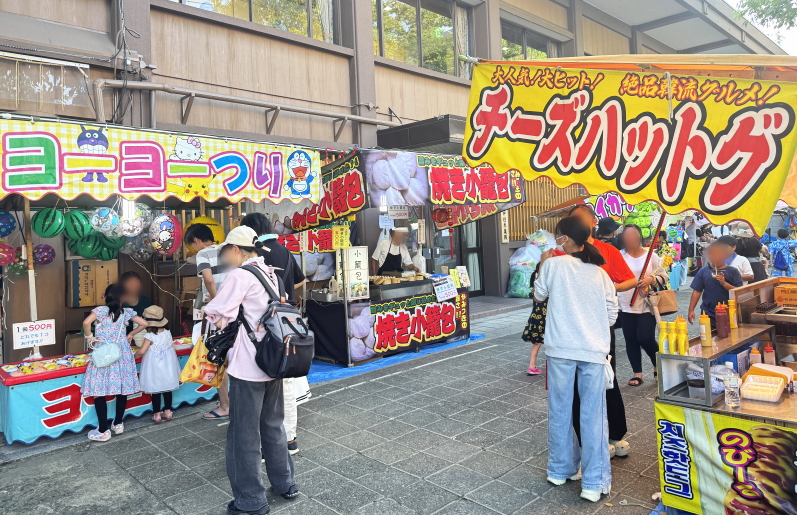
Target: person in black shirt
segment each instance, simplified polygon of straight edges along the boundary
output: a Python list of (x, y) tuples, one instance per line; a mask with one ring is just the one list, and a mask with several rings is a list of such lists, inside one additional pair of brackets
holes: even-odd
[(296, 299), (295, 290), (299, 288), (305, 283), (306, 279), (292, 254), (278, 241), (278, 235), (272, 233), (272, 224), (263, 213), (250, 213), (241, 220), (241, 225), (252, 228), (258, 235), (264, 247), (260, 253), (266, 264), (277, 268), (276, 273), (283, 281), (288, 299), (294, 303)]
[(598, 239), (619, 249), (620, 247), (617, 232), (622, 225), (615, 220), (609, 217), (606, 217), (599, 220), (596, 231)]
[[(241, 225), (249, 227), (255, 231), (263, 245), (263, 249), (259, 249), (258, 253), (264, 258), (265, 264), (275, 267), (275, 273), (281, 278), (286, 290), (286, 294), (290, 302), (295, 302), (296, 298), (295, 291), (304, 284), (306, 279), (301, 269), (292, 255), (284, 246), (279, 243), (277, 235), (272, 233), (272, 225), (266, 216), (261, 213), (249, 213), (241, 221)], [(283, 379), (284, 419), (283, 423), (287, 439), (289, 453), (293, 455), (299, 452), (297, 437), (297, 399), (295, 382), (296, 378)], [(305, 379), (303, 385), (307, 384)], [(305, 395), (303, 391), (301, 395)]]
[[(124, 298), (123, 307), (133, 309), (138, 317), (143, 317), (144, 310), (153, 305), (152, 300), (148, 297), (141, 294), (142, 288), (142, 282), (141, 277), (136, 271), (129, 271), (122, 274), (118, 282), (122, 287), (124, 291)], [(128, 322), (127, 333), (133, 332), (134, 325), (132, 321)]]
[(761, 241), (756, 238), (749, 224), (740, 221), (731, 231), (736, 238), (737, 242), (736, 253), (747, 258), (753, 271), (754, 277), (752, 282), (757, 282), (768, 278), (765, 266), (761, 259), (762, 252), (767, 257), (771, 256), (766, 246), (762, 245)]

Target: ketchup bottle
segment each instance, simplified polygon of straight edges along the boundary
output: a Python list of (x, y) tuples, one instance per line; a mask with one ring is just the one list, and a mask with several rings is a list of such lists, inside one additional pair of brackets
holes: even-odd
[(730, 319), (727, 307), (723, 304), (718, 304), (715, 311), (715, 318), (718, 338), (727, 338), (730, 333)]

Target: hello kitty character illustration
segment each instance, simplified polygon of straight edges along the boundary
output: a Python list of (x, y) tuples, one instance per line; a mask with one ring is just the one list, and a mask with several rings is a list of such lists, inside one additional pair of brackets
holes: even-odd
[(290, 192), (290, 198), (294, 199), (307, 198), (311, 198), (311, 182), (319, 175), (311, 170), (311, 161), (308, 153), (302, 150), (298, 150), (289, 155), (287, 164), (287, 168), (291, 178), (286, 183), (284, 190)]
[(200, 141), (193, 137), (189, 137), (185, 138), (177, 137), (173, 151), (175, 152), (169, 157), (170, 160), (193, 161), (199, 161), (202, 156), (201, 144)]

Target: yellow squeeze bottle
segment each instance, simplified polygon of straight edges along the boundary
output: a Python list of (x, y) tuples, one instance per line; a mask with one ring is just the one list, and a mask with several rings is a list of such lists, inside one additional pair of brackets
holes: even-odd
[(659, 336), (658, 334), (659, 353), (664, 354), (670, 354), (670, 345), (668, 337), (667, 322), (663, 321), (659, 325)]
[(685, 318), (684, 320), (683, 317), (678, 317), (676, 324), (677, 334), (678, 350), (680, 355), (684, 356), (688, 356), (688, 337)]
[(700, 331), (701, 345), (710, 347), (714, 345), (713, 344), (711, 334), (711, 322), (710, 317), (707, 316), (704, 311), (703, 311), (699, 319)]
[(738, 314), (737, 309), (736, 300), (728, 300), (728, 308), (730, 323), (730, 329), (734, 329), (738, 328), (738, 324), (737, 315)]
[(670, 346), (670, 350), (672, 354), (679, 354), (679, 349), (677, 343), (677, 339), (676, 322), (667, 322), (668, 332), (668, 337)]

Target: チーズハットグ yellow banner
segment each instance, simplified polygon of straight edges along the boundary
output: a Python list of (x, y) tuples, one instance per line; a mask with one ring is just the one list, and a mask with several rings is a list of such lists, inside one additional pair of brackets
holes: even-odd
[(719, 515), (726, 513), (784, 515), (795, 515), (797, 508), (797, 431), (743, 419), (711, 413), (703, 410), (685, 408), (657, 402), (655, 406), (660, 481), (664, 505), (696, 514)]
[(473, 166), (488, 162), (497, 170), (519, 170), (528, 181), (546, 175), (559, 187), (580, 183), (593, 195), (617, 190), (629, 204), (655, 199), (671, 214), (698, 208), (713, 222), (721, 224), (744, 218), (760, 233), (767, 224), (783, 187), (795, 149), (795, 113), (792, 106), (797, 105), (797, 85), (740, 79), (684, 76), (602, 70), (535, 67), (529, 63), (485, 62), (475, 66), (462, 156)]
[(321, 186), (320, 159), (318, 152), (251, 142), (141, 130), (127, 127), (59, 122), (32, 122), (25, 120), (0, 120), (0, 145), (2, 180), (0, 184), (0, 198), (10, 193), (19, 193), (34, 201), (51, 192), (69, 201), (84, 193), (100, 201), (117, 194), (130, 199), (144, 195), (159, 201), (171, 196), (187, 202), (197, 197), (212, 201), (224, 198), (234, 201), (249, 199), (255, 202), (266, 200), (277, 204), (286, 198), (297, 203), (304, 199), (318, 200)]

